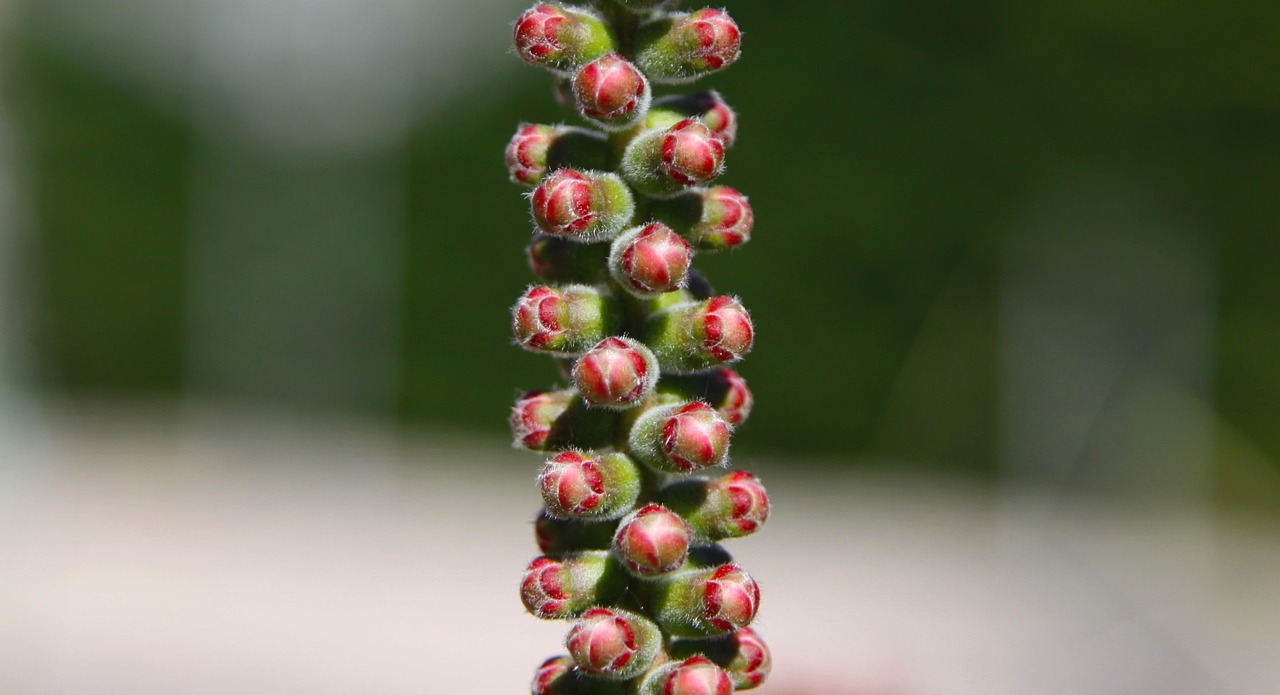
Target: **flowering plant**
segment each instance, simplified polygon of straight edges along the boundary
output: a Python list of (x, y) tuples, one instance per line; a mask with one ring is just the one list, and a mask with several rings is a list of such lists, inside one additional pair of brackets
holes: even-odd
[(541, 554), (527, 566), (519, 590), (527, 611), (540, 618), (573, 620), (565, 641), (568, 654), (550, 658), (536, 670), (533, 694), (723, 695), (761, 685), (770, 670), (770, 652), (751, 626), (761, 600), (757, 583), (718, 543), (756, 532), (769, 517), (769, 500), (759, 480), (749, 473), (715, 471), (727, 465), (731, 435), (748, 417), (754, 402), (745, 382), (732, 367), (752, 348), (755, 326), (738, 298), (716, 294), (691, 266), (695, 254), (736, 248), (749, 240), (755, 218), (745, 195), (715, 182), (737, 135), (737, 115), (714, 90), (654, 97), (652, 85), (683, 84), (731, 66), (740, 56), (741, 33), (727, 11), (709, 8), (682, 13), (673, 0), (601, 0), (581, 6), (540, 3), (523, 12), (514, 25), (515, 52), (525, 61), (555, 73), (558, 96), (592, 127), (522, 123), (506, 148), (510, 180), (528, 188), (535, 232), (527, 248), (530, 267), (541, 283), (528, 288), (512, 309), (513, 334), (520, 347), (555, 357), (568, 384), (525, 394), (516, 402), (510, 420), (516, 446), (548, 455), (536, 482), (545, 504), (534, 525)]

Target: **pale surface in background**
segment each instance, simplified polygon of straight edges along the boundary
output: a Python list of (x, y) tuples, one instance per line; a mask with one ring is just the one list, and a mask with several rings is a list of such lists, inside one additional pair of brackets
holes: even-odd
[[(51, 460), (46, 475), (19, 479), (21, 504), (0, 511), (0, 692), (27, 695), (302, 693), (313, 695), (363, 693), (521, 693), (540, 659), (558, 652), (567, 624), (525, 616), (515, 590), (521, 569), (536, 554), (529, 523), (538, 503), (532, 480), (539, 457), (506, 450), (499, 441), (422, 436), (398, 443), (390, 432), (340, 422), (300, 421), (198, 409), (169, 420), (102, 406), (53, 414)], [(1267, 695), (1280, 691), (1274, 644), (1280, 643), (1280, 539), (1273, 519), (1222, 519), (1174, 505), (1120, 499), (1084, 501), (1014, 489), (979, 489), (960, 482), (878, 474), (798, 475), (785, 464), (740, 457), (738, 464), (762, 474), (771, 491), (776, 514), (759, 536), (729, 543), (729, 549), (760, 580), (765, 596), (757, 626), (774, 650), (777, 671), (762, 693), (985, 695), (1192, 693)]]

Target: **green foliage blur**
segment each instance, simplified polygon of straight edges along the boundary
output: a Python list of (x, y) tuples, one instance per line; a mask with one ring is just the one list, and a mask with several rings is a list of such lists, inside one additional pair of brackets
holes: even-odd
[[(804, 460), (913, 458), (973, 472), (992, 471), (998, 458), (1001, 265), (1031, 201), (1063, 177), (1105, 172), (1158, 181), (1153, 203), (1192, 217), (1211, 241), (1210, 263), (1215, 280), (1211, 399), (1219, 417), (1253, 441), (1271, 461), (1280, 460), (1280, 85), (1280, 3), (1141, 1), (1123, 3), (916, 0), (890, 3), (727, 3), (746, 33), (742, 61), (708, 81), (739, 111), (742, 126), (723, 181), (749, 194), (758, 217), (754, 239), (738, 252), (696, 260), (718, 291), (740, 295), (757, 320), (760, 340), (742, 369), (757, 396), (757, 410), (734, 446)], [(35, 36), (9, 36), (5, 77), (32, 187), (35, 280), (45, 306), (31, 325), (43, 387), (55, 392), (172, 397), (182, 393), (184, 239), (192, 126), (113, 85)], [(403, 157), (407, 180), (397, 411), (402, 420), (504, 432), (506, 409), (519, 389), (550, 386), (558, 377), (548, 359), (512, 348), (507, 309), (530, 279), (522, 251), (529, 234), (527, 203), (505, 177), (501, 150), (518, 122), (574, 121), (552, 98), (551, 77), (510, 57), (509, 80), (414, 127)]]

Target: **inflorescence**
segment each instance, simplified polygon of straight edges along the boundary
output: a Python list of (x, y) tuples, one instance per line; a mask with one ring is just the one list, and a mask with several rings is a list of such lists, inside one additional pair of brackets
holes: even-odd
[(516, 446), (549, 455), (536, 481), (545, 504), (534, 525), (541, 553), (524, 571), (519, 591), (526, 609), (538, 618), (573, 620), (565, 641), (568, 654), (550, 658), (535, 671), (533, 695), (619, 693), (634, 695), (722, 695), (759, 686), (770, 671), (770, 652), (751, 626), (761, 601), (756, 581), (717, 543), (756, 532), (769, 517), (769, 500), (758, 478), (744, 471), (715, 471), (727, 465), (731, 433), (749, 417), (753, 401), (744, 379), (732, 368), (752, 347), (755, 327), (737, 297), (716, 294), (691, 266), (695, 254), (736, 248), (749, 240), (755, 218), (745, 195), (713, 183), (724, 171), (726, 151), (737, 138), (737, 115), (714, 90), (655, 97), (652, 85), (684, 84), (732, 65), (740, 55), (741, 31), (721, 8), (679, 12), (674, 0), (600, 0), (580, 6), (540, 3), (523, 13), (514, 25), (515, 51), (525, 61), (555, 73), (557, 96), (592, 126), (521, 124), (505, 150), (511, 181), (533, 189), (529, 195), (535, 232), (527, 248), (530, 267), (541, 283), (528, 288), (512, 308), (512, 330), (520, 347), (556, 357), (567, 385), (526, 393), (515, 403), (510, 420)]

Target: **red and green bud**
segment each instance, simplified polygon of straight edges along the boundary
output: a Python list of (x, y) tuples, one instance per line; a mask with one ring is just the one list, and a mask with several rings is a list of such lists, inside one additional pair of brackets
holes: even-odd
[(738, 361), (751, 349), (754, 337), (753, 327), (749, 315), (738, 299), (727, 296), (717, 296), (702, 302), (677, 305), (651, 315), (644, 329), (644, 341), (653, 348), (665, 373), (689, 374)]
[(696, 119), (685, 119), (664, 130), (649, 130), (637, 136), (624, 151), (621, 166), (622, 176), (644, 194), (655, 197), (668, 197), (678, 194), (686, 188), (710, 182), (720, 175), (724, 168), (724, 143), (703, 123)]
[(538, 483), (549, 516), (565, 519), (615, 519), (622, 516), (634, 506), (640, 491), (640, 472), (630, 458), (620, 453), (592, 454), (575, 451), (563, 451), (546, 462), (538, 478)]
[(731, 695), (734, 691), (732, 679), (723, 669), (704, 656), (698, 655), (679, 661), (672, 661), (658, 667), (645, 676), (637, 691), (637, 695)]
[(732, 679), (736, 690), (748, 690), (763, 685), (771, 669), (771, 654), (766, 644), (752, 628), (746, 627), (727, 637), (706, 639), (675, 639), (670, 646), (671, 655), (676, 659), (694, 655), (704, 655), (723, 668)]
[(690, 13), (674, 14), (643, 26), (638, 34), (636, 60), (640, 68), (656, 82), (669, 84), (689, 82), (705, 75), (727, 68), (740, 57), (741, 33), (736, 23), (723, 9), (707, 8)]
[(601, 341), (580, 357), (573, 367), (572, 378), (580, 394), (590, 405), (617, 410), (629, 409), (640, 405), (653, 391), (659, 376), (658, 362), (652, 351), (641, 342), (625, 337), (610, 337)]
[(528, 289), (512, 309), (512, 328), (516, 340), (524, 349), (568, 355), (580, 354), (617, 329), (617, 312), (611, 300), (592, 287), (584, 285), (568, 285), (563, 287), (535, 286)]
[(680, 569), (684, 564), (688, 554), (692, 533), (687, 523), (677, 514), (658, 504), (649, 504), (625, 517), (619, 525), (613, 540), (612, 547), (614, 554), (632, 574), (642, 578), (657, 577)]
[(572, 627), (566, 639), (567, 648), (578, 668), (597, 677), (616, 680), (632, 679), (649, 669), (658, 654), (664, 638), (657, 626), (642, 616), (616, 608), (595, 608), (585, 612)]
[(735, 112), (716, 91), (705, 91), (681, 95), (673, 95), (654, 100), (646, 118), (645, 125), (647, 129), (666, 129), (686, 119), (695, 118), (705, 124), (724, 144), (726, 148), (732, 145), (737, 136), (738, 120)]
[(620, 55), (613, 53), (601, 57), (583, 66), (574, 74), (572, 85), (575, 102), (579, 112), (586, 118), (607, 130), (622, 130), (632, 126), (646, 114), (651, 100), (651, 92), (648, 79), (636, 66)]
[(756, 583), (747, 572), (737, 565), (731, 563), (714, 568), (680, 572), (661, 580), (652, 593), (650, 605), (651, 615), (667, 634), (679, 637), (705, 637), (729, 634), (747, 626), (754, 620), (760, 601), (760, 593)]
[(576, 691), (574, 670), (575, 666), (572, 656), (564, 655), (548, 658), (537, 669), (531, 684), (531, 695), (570, 695)]
[(531, 196), (531, 212), (537, 229), (548, 234), (585, 243), (612, 239), (630, 222), (635, 210), (634, 200), (628, 187), (617, 175), (605, 172), (570, 169), (558, 169), (545, 176)]
[(746, 536), (755, 532), (768, 520), (770, 505), (766, 491), (757, 477), (745, 471), (735, 471), (713, 479), (697, 479), (674, 481), (661, 490), (658, 499), (666, 506), (685, 518), (693, 531), (695, 542), (703, 543)]
[(693, 257), (693, 252), (688, 242), (661, 223), (655, 222), (644, 226), (633, 228), (622, 233), (612, 244), (608, 264), (612, 278), (626, 291), (641, 298), (652, 297), (681, 288), (686, 282)]
[(588, 168), (603, 168), (608, 165), (610, 156), (607, 139), (600, 133), (579, 128), (534, 124), (522, 124), (509, 142), (505, 152), (505, 159), (510, 178), (515, 183), (532, 186), (540, 182), (548, 171), (566, 167)]
[(560, 557), (543, 556), (534, 559), (526, 569), (521, 581), (521, 598), (526, 608), (531, 614), (544, 619), (561, 619), (574, 617), (594, 606), (611, 603), (617, 600), (625, 590), (627, 583), (625, 574), (607, 551), (588, 551)]
[(573, 390), (547, 391), (537, 390), (526, 393), (515, 403), (509, 420), (515, 446), (535, 451), (544, 450), (555, 422), (565, 413), (577, 396)]
[(676, 375), (664, 376), (657, 389), (659, 401), (663, 403), (675, 403), (693, 400), (698, 400), (708, 403), (715, 408), (730, 426), (736, 427), (744, 423), (750, 415), (754, 402), (753, 396), (744, 378), (731, 368), (723, 367), (692, 375)]
[(610, 549), (617, 524), (616, 520), (570, 519), (560, 519), (552, 516), (543, 508), (535, 519), (534, 526), (535, 540), (541, 552), (547, 555), (556, 555), (587, 550), (606, 550)]
[(510, 421), (515, 446), (533, 451), (557, 450), (575, 446), (586, 448), (601, 448), (607, 446), (614, 440), (618, 417), (612, 412), (589, 407), (572, 388), (555, 391), (530, 391), (520, 398), (513, 408)]
[(537, 232), (526, 247), (526, 255), (531, 271), (539, 278), (547, 282), (593, 284), (602, 282), (610, 248), (610, 243), (583, 244), (563, 237)]
[(697, 248), (704, 251), (717, 251), (736, 248), (749, 241), (754, 224), (754, 214), (746, 196), (727, 186), (713, 186), (706, 188), (697, 188), (667, 199), (652, 201), (647, 211), (652, 217), (667, 224), (687, 239)]
[(696, 402), (676, 403), (650, 408), (633, 423), (628, 439), (629, 451), (637, 460), (654, 469), (674, 473), (688, 473), (709, 467), (722, 465), (727, 462), (731, 433), (731, 428), (722, 416), (707, 403)]
[(589, 11), (552, 4), (541, 3), (533, 6), (518, 18), (514, 27), (514, 43), (517, 54), (529, 64), (561, 72), (571, 71), (615, 50), (615, 42), (608, 24), (599, 16)]

